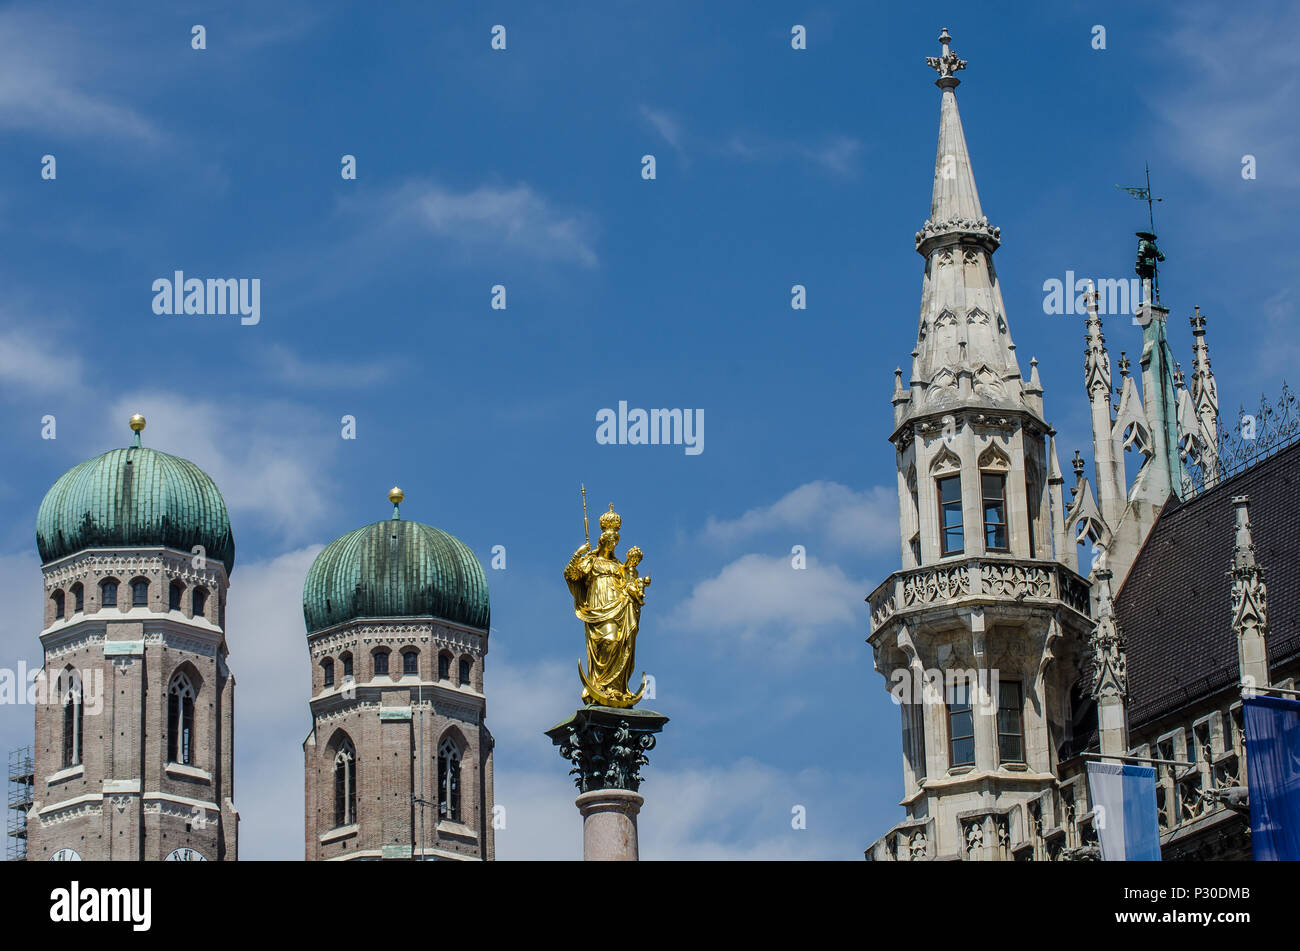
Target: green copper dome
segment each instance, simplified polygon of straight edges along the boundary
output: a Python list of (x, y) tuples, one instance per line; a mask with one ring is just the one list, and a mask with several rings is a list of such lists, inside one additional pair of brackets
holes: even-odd
[(37, 545), (43, 564), (87, 548), (125, 548), (163, 546), (188, 552), (202, 545), (207, 558), (224, 563), (228, 575), (234, 563), (234, 544), (226, 504), (211, 478), (190, 461), (139, 445), (138, 435), (136, 446), (111, 450), (71, 468), (56, 481), (41, 503), (37, 518)]
[(489, 628), (489, 590), (483, 568), (471, 550), (456, 537), (428, 525), (396, 517), (351, 531), (326, 546), (311, 566), (304, 585), (303, 608), (308, 634), (359, 618), (434, 617), (484, 630)]

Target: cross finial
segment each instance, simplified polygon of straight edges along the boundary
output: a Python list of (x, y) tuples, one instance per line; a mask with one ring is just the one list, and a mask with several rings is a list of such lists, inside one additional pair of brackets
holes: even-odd
[(1122, 377), (1127, 377), (1129, 374), (1131, 363), (1126, 356), (1126, 351), (1121, 350), (1121, 355), (1118, 364)]
[(1077, 477), (1082, 478), (1083, 473), (1085, 466), (1085, 462), (1082, 457), (1080, 451), (1076, 449), (1072, 461), (1072, 467)]
[(1202, 336), (1205, 332), (1206, 321), (1204, 316), (1200, 314), (1198, 305), (1197, 305), (1193, 316), (1190, 320), (1192, 329), (1195, 335)]
[(1181, 363), (1176, 361), (1173, 377), (1175, 386), (1180, 388), (1185, 386), (1185, 375), (1181, 369)]
[(966, 68), (967, 62), (957, 57), (950, 49), (952, 39), (946, 28), (941, 28), (941, 33), (938, 39), (941, 44), (941, 55), (937, 57), (927, 57), (926, 61), (928, 66), (938, 72), (939, 77), (935, 84), (943, 88), (955, 88), (960, 82), (954, 74), (958, 71)]

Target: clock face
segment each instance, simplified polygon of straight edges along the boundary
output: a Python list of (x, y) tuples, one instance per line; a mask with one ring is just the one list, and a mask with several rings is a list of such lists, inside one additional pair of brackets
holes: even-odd
[(81, 856), (75, 851), (71, 849), (65, 848), (57, 851), (50, 857), (50, 861), (81, 861)]
[(180, 848), (172, 852), (166, 857), (165, 861), (206, 861), (206, 858), (199, 851), (189, 848)]

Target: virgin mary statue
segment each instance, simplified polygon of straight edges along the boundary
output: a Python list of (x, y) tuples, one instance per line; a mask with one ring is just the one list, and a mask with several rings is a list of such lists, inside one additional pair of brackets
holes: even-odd
[(587, 671), (579, 663), (579, 675), (583, 685), (581, 697), (584, 703), (629, 709), (640, 700), (646, 688), (644, 673), (640, 690), (634, 694), (628, 691), (628, 682), (634, 667), (636, 638), (645, 585), (650, 579), (637, 576), (636, 559), (629, 553), (628, 564), (620, 563), (615, 556), (621, 519), (610, 504), (610, 511), (601, 516), (599, 522), (601, 530), (595, 551), (586, 543), (575, 552), (564, 570), (564, 576), (573, 597), (575, 614), (586, 627)]

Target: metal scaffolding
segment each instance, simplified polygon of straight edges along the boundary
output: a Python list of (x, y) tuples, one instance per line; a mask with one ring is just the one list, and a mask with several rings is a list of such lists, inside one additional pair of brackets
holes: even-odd
[(34, 780), (33, 751), (31, 746), (10, 750), (8, 762), (8, 834), (5, 858), (9, 861), (24, 861), (27, 856), (27, 816), (33, 802)]

